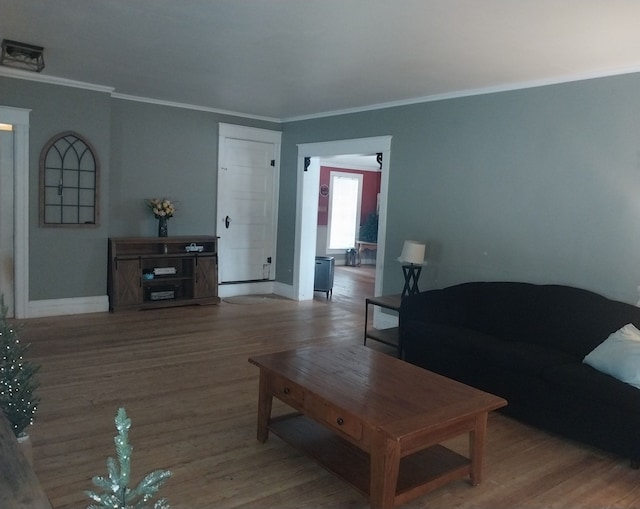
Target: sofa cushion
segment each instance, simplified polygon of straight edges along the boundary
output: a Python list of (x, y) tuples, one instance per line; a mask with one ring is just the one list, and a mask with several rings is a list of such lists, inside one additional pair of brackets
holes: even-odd
[(419, 349), (423, 346), (426, 346), (458, 350), (468, 352), (481, 352), (492, 346), (499, 348), (503, 341), (492, 336), (473, 330), (462, 327), (433, 323), (414, 321), (404, 324), (404, 330), (403, 347), (410, 350)]
[(594, 412), (602, 412), (606, 408), (612, 406), (622, 409), (629, 413), (628, 419), (636, 419), (640, 405), (640, 390), (613, 377), (603, 373), (583, 363), (573, 363), (551, 367), (543, 372), (542, 377), (555, 388), (556, 396), (561, 398), (563, 394), (575, 401), (581, 401), (583, 405), (591, 405)]
[[(485, 385), (484, 378), (491, 373), (482, 359), (486, 358), (486, 351), (494, 351), (502, 341), (472, 330), (440, 324), (417, 322), (403, 323), (403, 356), (406, 361), (432, 371), (461, 382), (490, 392), (493, 387)], [(493, 393), (504, 397), (501, 393)]]
[(635, 387), (640, 388), (640, 331), (632, 324), (628, 324), (612, 334), (585, 357), (583, 362), (602, 372), (612, 376)]
[(573, 362), (572, 357), (557, 350), (552, 349), (533, 344), (522, 342), (503, 342), (499, 349), (496, 349), (487, 360), (493, 366), (497, 367), (502, 370), (513, 371), (529, 375), (539, 376), (542, 372), (550, 367)]
[(485, 370), (497, 368), (501, 370), (520, 372), (538, 376), (542, 370), (555, 365), (572, 362), (571, 356), (556, 350), (529, 343), (504, 341), (489, 335), (470, 329), (439, 324), (416, 322), (409, 322), (405, 328), (404, 348), (410, 358), (413, 350), (422, 349), (419, 344), (424, 343), (425, 348), (428, 343), (431, 348), (455, 350), (474, 357), (479, 365), (486, 364)]

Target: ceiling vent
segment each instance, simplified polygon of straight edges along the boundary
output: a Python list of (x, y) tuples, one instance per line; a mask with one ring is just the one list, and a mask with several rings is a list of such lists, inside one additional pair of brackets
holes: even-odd
[(43, 55), (43, 47), (28, 44), (4, 39), (1, 44), (0, 61), (0, 65), (36, 72), (41, 72), (45, 66)]

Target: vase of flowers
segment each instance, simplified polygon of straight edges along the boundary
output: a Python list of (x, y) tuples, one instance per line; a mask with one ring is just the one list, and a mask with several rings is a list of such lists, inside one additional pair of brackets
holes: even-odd
[(154, 198), (145, 200), (147, 204), (150, 207), (155, 218), (158, 219), (158, 237), (168, 237), (168, 219), (172, 218), (176, 210), (175, 206), (169, 199), (163, 198)]

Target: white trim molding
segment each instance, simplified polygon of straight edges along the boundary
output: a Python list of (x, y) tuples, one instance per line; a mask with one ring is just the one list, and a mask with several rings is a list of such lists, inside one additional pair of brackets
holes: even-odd
[(29, 256), (29, 118), (31, 110), (4, 106), (0, 106), (0, 121), (12, 125), (14, 133), (14, 267), (14, 317), (23, 318), (28, 318), (29, 286), (29, 268), (28, 264)]
[[(234, 124), (218, 123), (218, 151), (217, 184), (216, 229), (216, 233), (223, 242), (225, 236), (218, 231), (223, 227), (225, 214), (225, 200), (220, 197), (224, 193), (221, 183), (225, 165), (228, 164), (226, 150), (226, 141), (229, 139), (264, 143), (273, 146), (273, 189), (270, 197), (273, 211), (269, 211), (271, 223), (270, 231), (265, 232), (266, 237), (272, 243), (271, 256), (273, 260), (277, 260), (277, 240), (280, 182), (280, 167), (282, 136), (282, 131), (258, 128)], [(272, 281), (276, 279), (276, 263), (272, 263), (268, 276), (268, 280)], [(218, 279), (221, 287), (223, 275), (229, 276), (224, 267), (219, 266), (218, 273)], [(226, 264), (227, 268), (231, 262), (229, 260)]]
[(444, 100), (540, 87), (620, 75), (632, 74), (640, 72), (640, 66), (634, 65), (613, 69), (581, 73), (569, 74), (535, 80), (510, 82), (498, 85), (468, 89), (457, 90), (395, 101), (390, 101), (336, 110), (279, 118), (232, 111), (219, 108), (165, 100), (116, 92), (114, 87), (78, 81), (49, 75), (2, 67), (0, 69), (0, 76), (33, 81), (109, 93), (113, 98), (195, 110), (276, 123), (284, 123), (302, 121), (371, 111)]
[(56, 299), (32, 301), (29, 302), (29, 307), (28, 318), (34, 318), (78, 314), (103, 312), (107, 312), (109, 308), (108, 296), (102, 296)]
[(152, 104), (171, 107), (201, 111), (218, 114), (238, 117), (276, 123), (281, 123), (279, 119), (276, 118), (254, 115), (216, 108), (202, 106), (186, 103), (162, 100), (132, 95), (117, 93), (111, 93), (112, 98)]
[(279, 146), (281, 144), (282, 132), (276, 130), (251, 127), (235, 124), (221, 123), (218, 124), (219, 128), (218, 136), (220, 137), (237, 139), (249, 141), (255, 141), (275, 144)]
[[(297, 194), (293, 278), (293, 298), (297, 300), (312, 300), (314, 295), (314, 274), (317, 231), (317, 198), (319, 190), (320, 159), (324, 157), (348, 154), (368, 154), (383, 153), (382, 166), (378, 238), (378, 249), (376, 259), (375, 295), (381, 294), (384, 269), (387, 203), (392, 135), (376, 137), (301, 144), (298, 145), (297, 182)], [(305, 171), (305, 161), (306, 157), (310, 158), (310, 166)]]
[(269, 294), (274, 293), (274, 285), (275, 281), (268, 281), (253, 282), (239, 283), (227, 283), (219, 284), (218, 289), (218, 296), (222, 299), (235, 296), (244, 295), (250, 295)]
[(44, 83), (64, 86), (107, 93), (111, 94), (115, 88), (106, 86), (84, 82), (43, 74), (3, 67), (0, 70), (0, 76)]

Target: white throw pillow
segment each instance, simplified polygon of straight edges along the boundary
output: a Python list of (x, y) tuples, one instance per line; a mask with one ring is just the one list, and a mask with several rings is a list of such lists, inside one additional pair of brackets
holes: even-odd
[(584, 358), (583, 362), (602, 372), (610, 375), (624, 382), (634, 386), (640, 389), (640, 331), (632, 324), (628, 324), (613, 333)]

